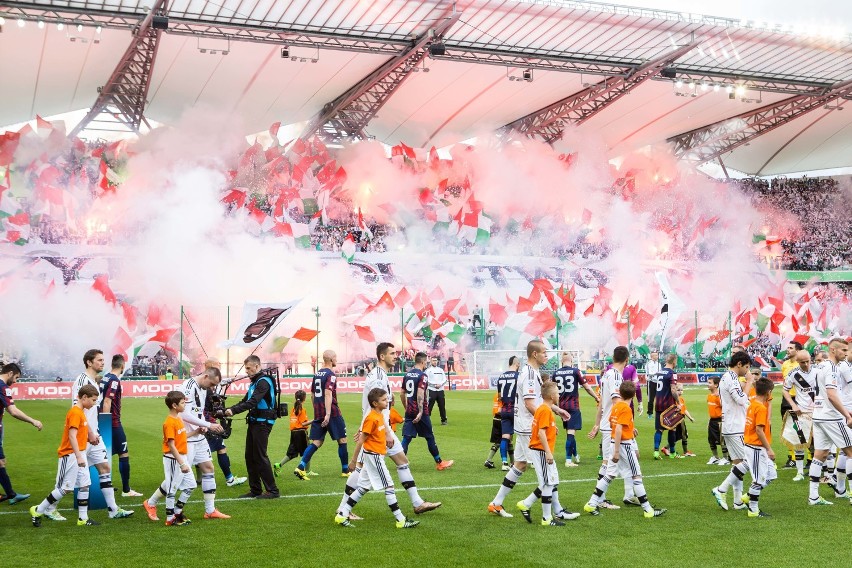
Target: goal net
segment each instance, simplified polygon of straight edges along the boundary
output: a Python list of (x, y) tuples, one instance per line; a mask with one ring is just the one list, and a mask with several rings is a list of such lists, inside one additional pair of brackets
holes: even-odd
[[(479, 350), (473, 352), (471, 374), (478, 385), (480, 380), (484, 379), (489, 388), (495, 388), (497, 377), (508, 369), (510, 357), (514, 355), (521, 359), (522, 365), (527, 361), (526, 352), (522, 350)], [(574, 359), (574, 366), (584, 369), (588, 362), (582, 358), (583, 352), (579, 350), (565, 349), (566, 350), (547, 350), (548, 360), (541, 368), (541, 373), (551, 373), (560, 367), (561, 352), (571, 353)]]

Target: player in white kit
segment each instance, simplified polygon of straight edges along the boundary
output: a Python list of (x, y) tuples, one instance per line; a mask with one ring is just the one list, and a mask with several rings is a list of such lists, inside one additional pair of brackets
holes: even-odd
[[(728, 369), (723, 375), (719, 383), (719, 394), (723, 411), (721, 432), (729, 453), (732, 469), (721, 485), (713, 488), (711, 492), (722, 509), (728, 511), (726, 496), (729, 487), (733, 487), (734, 509), (738, 510), (747, 508), (746, 500), (742, 496), (743, 479), (748, 470), (748, 466), (744, 461), (746, 454), (744, 435), (749, 398), (746, 394), (751, 389), (754, 379), (750, 372), (751, 359), (745, 351), (739, 351), (732, 354)], [(746, 377), (745, 386), (740, 381), (740, 377)]]

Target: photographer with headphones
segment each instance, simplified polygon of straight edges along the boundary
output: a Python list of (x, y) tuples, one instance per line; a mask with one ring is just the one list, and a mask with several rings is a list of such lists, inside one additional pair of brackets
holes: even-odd
[[(250, 491), (240, 497), (247, 498), (273, 499), (281, 496), (274, 479), (271, 463), (267, 454), (267, 450), (270, 433), (277, 417), (277, 395), (275, 381), (261, 370), (261, 361), (258, 356), (250, 355), (243, 362), (251, 383), (243, 400), (224, 411), (228, 417), (248, 411), (245, 456)], [(265, 485), (266, 492), (262, 492)]]

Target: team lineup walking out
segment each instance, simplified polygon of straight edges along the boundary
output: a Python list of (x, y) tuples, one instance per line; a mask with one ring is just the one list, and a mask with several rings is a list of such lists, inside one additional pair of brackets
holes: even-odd
[[(642, 471), (635, 415), (643, 416), (643, 407), (631, 403), (641, 387), (637, 378), (624, 380), (630, 354), (625, 346), (614, 347), (610, 366), (598, 377), (599, 391), (592, 390), (593, 379), (579, 371), (568, 351), (559, 353), (559, 366), (549, 374), (544, 369), (555, 367), (552, 353), (540, 339), (528, 342), (525, 361), (514, 354), (504, 361), (508, 369), (495, 378), (490, 452), (485, 469), (497, 469), (493, 459), (499, 453), (505, 475), (481, 515), (506, 519), (518, 515), (527, 523), (548, 527), (564, 527), (567, 521), (583, 522), (580, 515), (625, 514), (638, 508), (647, 520), (666, 515), (666, 509), (651, 504)], [(248, 424), (266, 426), (246, 453), (251, 489), (243, 498), (273, 499), (280, 495), (273, 481), (286, 461), (300, 459), (295, 475), (300, 480), (310, 479), (310, 462), (328, 434), (336, 441), (341, 468), (342, 495), (332, 517), (335, 525), (351, 529), (360, 518), (353, 511), (369, 491), (383, 492), (397, 528), (413, 528), (421, 524), (418, 516), (443, 506), (422, 498), (408, 459), (422, 465), (426, 451), (408, 452), (421, 437), (431, 462), (442, 477), (455, 475), (454, 461), (442, 457), (430, 416), (426, 352), (415, 352), (412, 366), (393, 384), (390, 376), (400, 357), (394, 345), (384, 341), (376, 346), (376, 365), (364, 378), (361, 393), (362, 412), (352, 453), (348, 451), (346, 425), (337, 399), (337, 353), (328, 349), (311, 381), (314, 419), (309, 421), (305, 407), (308, 392), (297, 390), (290, 418), (290, 442), (285, 459), (271, 467), (265, 454), (269, 431), (276, 418), (278, 383), (268, 376), (255, 355), (245, 360), (251, 382), (243, 401), (225, 411), (226, 416), (248, 410)], [(786, 402), (782, 436), (794, 452), (797, 482), (809, 478), (807, 505), (820, 508), (834, 504), (820, 494), (824, 465), (836, 451), (838, 467), (830, 484), (834, 499), (849, 500), (849, 476), (852, 472), (852, 370), (848, 341), (836, 338), (829, 341), (825, 359), (815, 366), (806, 350), (793, 351), (781, 389)], [(771, 427), (772, 380), (760, 375), (746, 351), (736, 349), (722, 378), (708, 377), (708, 446), (713, 455), (707, 465), (730, 465), (730, 471), (709, 492), (721, 510), (744, 510), (747, 518), (764, 519), (771, 516), (764, 508), (766, 490), (778, 476)], [(133, 513), (116, 506), (108, 452), (97, 428), (98, 406), (110, 419), (124, 489), (130, 489), (129, 452), (121, 421), (123, 356), (113, 356), (110, 371), (99, 380), (105, 361), (102, 351), (92, 348), (82, 357), (85, 368), (73, 385), (73, 406), (65, 417), (55, 486), (42, 501), (29, 509), (32, 525), (40, 528), (44, 519), (63, 520), (56, 506), (69, 491), (77, 490), (77, 526), (97, 526), (89, 514), (92, 485), (88, 466), (95, 466), (109, 518), (127, 518)], [(196, 487), (200, 485), (205, 519), (230, 519), (216, 508), (216, 481), (208, 433), (220, 434), (224, 428), (211, 418), (207, 396), (223, 381), (218, 366), (211, 364), (200, 374), (187, 379), (165, 397), (168, 415), (162, 425), (162, 482), (142, 504), (149, 519), (159, 522), (158, 503), (165, 499), (165, 525), (184, 526), (191, 524), (187, 510)], [(668, 354), (654, 376), (648, 377), (654, 397), (653, 458), (676, 457), (675, 439), (663, 436), (679, 432), (684, 456), (690, 456), (685, 426), (666, 419), (673, 411), (690, 420), (674, 354)], [(602, 459), (592, 491), (573, 513), (560, 502), (560, 483), (567, 480), (559, 471), (563, 447), (567, 473), (581, 470), (576, 435), (582, 428), (579, 393), (581, 386), (597, 406), (588, 439), (602, 438)], [(2, 366), (1, 410), (40, 429), (43, 425), (15, 408), (9, 388), (22, 373), (15, 364)], [(507, 511), (503, 504), (530, 466), (535, 472), (534, 489)], [(624, 512), (608, 513), (623, 508), (606, 497), (615, 478), (624, 479)], [(4, 468), (0, 468), (0, 481), (12, 505), (30, 496), (14, 492)], [(397, 498), (397, 484), (406, 492), (413, 514), (407, 516)], [(567, 433), (557, 460), (558, 419)], [(403, 414), (394, 411), (394, 384), (402, 401)], [(387, 459), (393, 463), (399, 482), (395, 484)], [(811, 450), (814, 458), (806, 465), (804, 456)], [(707, 509), (716, 509), (705, 492)], [(132, 490), (122, 492), (123, 497), (136, 496)], [(394, 429), (402, 423), (401, 440)], [(194, 466), (200, 470), (200, 481), (193, 474)], [(541, 515), (532, 514), (540, 501)]]

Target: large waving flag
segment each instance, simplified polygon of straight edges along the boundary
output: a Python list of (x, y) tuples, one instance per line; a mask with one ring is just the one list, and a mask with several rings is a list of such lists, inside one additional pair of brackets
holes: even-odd
[(299, 300), (295, 300), (287, 303), (248, 303), (244, 304), (242, 321), (233, 338), (218, 345), (223, 348), (238, 347), (252, 347), (260, 344), (276, 326), (288, 316)]

